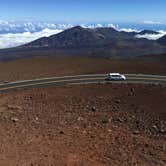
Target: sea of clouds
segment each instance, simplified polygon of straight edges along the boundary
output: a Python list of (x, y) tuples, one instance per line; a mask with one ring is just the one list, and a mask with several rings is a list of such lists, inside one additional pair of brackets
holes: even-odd
[[(37, 39), (43, 37), (48, 37), (54, 34), (56, 34), (61, 32), (64, 30), (72, 27), (76, 25), (72, 24), (59, 24), (55, 23), (39, 22), (26, 22), (6, 21), (0, 21), (0, 49), (5, 48), (7, 48), (19, 46)], [(137, 32), (141, 31), (136, 28), (122, 28), (118, 26), (120, 25), (114, 24), (81, 24), (81, 26), (87, 28), (106, 27), (111, 27), (119, 31), (133, 32), (133, 31)], [(137, 38), (146, 38), (150, 40), (155, 40), (165, 35), (166, 33), (166, 31), (162, 30), (159, 31), (159, 34), (150, 34), (140, 35), (136, 35)]]
[(38, 32), (30, 32), (14, 33), (0, 34), (0, 46), (1, 50), (3, 48), (9, 48), (19, 46), (37, 39), (43, 37), (48, 37), (54, 34), (56, 34), (62, 32), (62, 30), (58, 30), (58, 29), (53, 30), (46, 28)]

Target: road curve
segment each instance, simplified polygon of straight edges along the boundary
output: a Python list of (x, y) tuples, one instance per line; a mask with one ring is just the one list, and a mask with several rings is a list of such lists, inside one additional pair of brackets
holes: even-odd
[[(55, 77), (45, 78), (30, 80), (25, 80), (0, 84), (0, 92), (2, 92), (10, 90), (14, 90), (24, 88), (40, 87), (51, 86), (61, 86), (68, 85), (83, 84), (102, 83), (107, 83), (108, 81), (105, 81), (107, 74), (90, 74), (88, 75), (81, 75), (71, 76)], [(111, 83), (133, 83), (152, 84), (161, 84), (166, 85), (166, 76), (154, 75), (133, 74), (125, 74), (126, 78), (126, 81), (109, 81)]]

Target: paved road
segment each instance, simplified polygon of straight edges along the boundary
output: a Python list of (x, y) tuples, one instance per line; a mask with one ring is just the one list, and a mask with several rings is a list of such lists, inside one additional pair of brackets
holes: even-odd
[[(0, 84), (0, 92), (11, 90), (14, 90), (24, 88), (40, 87), (51, 86), (59, 86), (68, 85), (83, 84), (102, 83), (106, 83), (105, 79), (107, 75), (105, 74), (90, 74), (88, 75), (82, 75), (70, 76), (56, 77), (37, 79), (31, 80), (27, 80), (12, 82), (7, 83), (3, 84)], [(162, 84), (166, 85), (166, 76), (152, 75), (134, 74), (125, 74), (126, 78), (127, 78), (126, 81), (108, 81), (111, 83), (134, 83), (153, 84)]]

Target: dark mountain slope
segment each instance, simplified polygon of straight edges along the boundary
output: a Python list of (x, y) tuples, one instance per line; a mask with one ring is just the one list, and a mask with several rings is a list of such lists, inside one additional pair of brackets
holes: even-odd
[(102, 46), (109, 43), (115, 42), (115, 40), (130, 39), (128, 38), (134, 37), (127, 33), (123, 32), (119, 32), (112, 28), (99, 28), (93, 29), (83, 28), (79, 26), (72, 28), (58, 34), (51, 36), (47, 38), (42, 38), (30, 43), (25, 45), (24, 47), (45, 47), (64, 48), (80, 48), (84, 47), (88, 48), (91, 47), (95, 47)]
[(136, 34), (142, 35), (149, 34), (156, 34), (156, 35), (160, 33), (155, 31), (149, 30), (144, 30)]
[[(90, 29), (83, 29), (83, 28), (78, 26), (71, 29), (65, 31), (61, 33), (51, 36), (47, 38), (46, 37), (44, 38), (39, 39), (24, 46), (25, 47), (46, 47), (63, 48), (71, 48), (76, 47), (76, 48), (84, 46), (85, 47), (92, 46), (99, 43), (103, 40), (103, 36), (99, 35), (101, 34), (96, 33)], [(94, 42), (95, 40), (95, 44)]]
[[(116, 57), (124, 58), (129, 57), (133, 57), (142, 55), (159, 54), (166, 53), (166, 47), (162, 45), (155, 41), (151, 41), (147, 39), (140, 39), (135, 37), (136, 32), (120, 32), (112, 28), (97, 28), (93, 29), (85, 28), (78, 26), (64, 31), (58, 34), (48, 37), (44, 37), (19, 47), (8, 49), (0, 50), (0, 60), (23, 57), (42, 56), (56, 55), (59, 56), (64, 55), (71, 56), (69, 55), (90, 56)], [(145, 30), (142, 34), (147, 32)]]
[(166, 35), (164, 35), (164, 36), (158, 39), (157, 42), (162, 45), (165, 45), (166, 47)]

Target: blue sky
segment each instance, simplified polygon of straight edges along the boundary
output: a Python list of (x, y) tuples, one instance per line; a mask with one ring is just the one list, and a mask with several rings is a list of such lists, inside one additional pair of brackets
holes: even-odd
[(103, 26), (108, 27), (112, 27), (120, 31), (122, 30), (129, 32), (134, 31), (138, 31), (146, 29), (159, 31), (160, 33), (156, 35), (150, 34), (151, 35), (139, 36), (140, 37), (144, 37), (152, 40), (156, 40), (166, 34), (166, 0), (0, 0), (0, 48), (8, 48), (18, 46), (32, 41), (37, 39), (41, 37), (48, 36), (58, 33), (66, 29), (76, 25), (81, 25), (85, 27), (99, 27)]
[(0, 0), (0, 20), (18, 20), (25, 21), (23, 20), (50, 21), (65, 22), (74, 23), (87, 22), (85, 23), (92, 22), (132, 22), (151, 21), (166, 22), (166, 0)]

